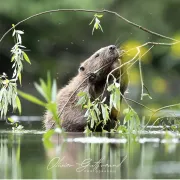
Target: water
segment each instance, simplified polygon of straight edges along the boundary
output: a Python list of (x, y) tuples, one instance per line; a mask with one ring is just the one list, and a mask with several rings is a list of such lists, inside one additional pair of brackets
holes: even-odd
[(22, 132), (18, 132), (14, 133), (10, 130), (5, 130), (1, 129), (0, 134), (0, 178), (27, 178), (31, 179), (34, 178), (38, 179), (55, 178), (61, 179), (72, 178), (79, 178), (83, 179), (88, 178), (113, 178), (176, 178), (180, 179), (180, 147), (179, 134), (168, 133), (154, 129), (144, 132), (140, 136), (116, 134), (102, 134), (96, 133), (88, 136), (82, 133), (66, 133), (65, 137), (61, 135), (54, 135), (51, 140), (51, 142), (44, 142), (42, 138), (44, 131), (32, 130), (26, 130)]

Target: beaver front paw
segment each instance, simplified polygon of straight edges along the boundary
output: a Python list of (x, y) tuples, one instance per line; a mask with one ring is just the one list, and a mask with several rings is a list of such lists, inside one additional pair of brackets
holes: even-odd
[(88, 78), (89, 82), (91, 82), (92, 83), (96, 81), (96, 77), (97, 77), (95, 73), (89, 73), (89, 80)]

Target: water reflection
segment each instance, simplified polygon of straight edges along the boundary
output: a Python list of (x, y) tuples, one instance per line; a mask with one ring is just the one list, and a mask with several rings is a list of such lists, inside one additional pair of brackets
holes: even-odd
[(178, 134), (167, 138), (163, 133), (159, 134), (154, 131), (150, 133), (145, 133), (139, 137), (127, 135), (113, 134), (95, 134), (87, 136), (87, 135), (80, 133), (68, 133), (65, 138), (60, 135), (54, 135), (52, 139), (52, 148), (45, 148), (42, 139), (42, 132), (35, 131), (26, 133), (12, 133), (7, 131), (5, 132), (1, 131), (0, 136), (0, 178), (79, 178), (156, 178), (180, 178), (180, 147)]

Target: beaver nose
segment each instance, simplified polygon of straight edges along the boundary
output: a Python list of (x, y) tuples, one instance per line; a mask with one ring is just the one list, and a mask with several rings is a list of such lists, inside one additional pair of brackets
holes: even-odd
[(116, 46), (115, 45), (111, 45), (110, 47), (109, 45), (109, 50), (115, 50), (116, 48)]

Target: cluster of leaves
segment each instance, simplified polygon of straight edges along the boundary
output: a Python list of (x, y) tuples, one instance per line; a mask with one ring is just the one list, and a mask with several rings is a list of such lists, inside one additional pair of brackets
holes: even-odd
[[(84, 109), (86, 109), (85, 117), (87, 118), (87, 124), (88, 124), (86, 128), (86, 132), (93, 131), (95, 131), (99, 124), (102, 124), (102, 131), (104, 131), (104, 129), (103, 129), (109, 119), (109, 108), (107, 104), (105, 104), (106, 97), (101, 102), (100, 98), (98, 98), (91, 102), (91, 100), (88, 94), (84, 92), (79, 92), (78, 95), (79, 99), (76, 105), (79, 106), (80, 106)], [(90, 130), (89, 128), (90, 126)]]
[(1, 118), (6, 116), (8, 110), (8, 106), (11, 105), (12, 105), (13, 110), (16, 110), (18, 108), (20, 114), (21, 112), (21, 105), (19, 97), (17, 95), (17, 86), (16, 81), (12, 80), (14, 79), (8, 80), (6, 75), (4, 72), (2, 76), (0, 76), (0, 104)]
[(102, 132), (106, 132), (104, 129), (105, 125), (107, 125), (107, 122), (110, 121), (112, 111), (116, 111), (116, 124), (115, 128), (110, 130), (112, 132), (116, 131), (117, 132), (134, 132), (134, 131), (138, 132), (140, 127), (140, 120), (137, 113), (129, 106), (128, 107), (128, 108), (123, 111), (124, 116), (123, 125), (120, 125), (119, 117), (120, 111), (121, 94), (120, 89), (120, 84), (114, 77), (114, 79), (113, 83), (108, 86), (107, 89), (110, 93), (110, 97), (109, 104), (106, 104), (106, 96), (102, 101), (99, 97), (92, 101), (87, 93), (83, 92), (78, 93), (78, 95), (79, 99), (76, 105), (80, 106), (84, 109), (86, 109), (85, 117), (87, 118), (87, 126), (85, 132), (88, 132), (95, 131), (99, 124), (101, 124)]
[(35, 104), (42, 106), (46, 109), (52, 114), (52, 118), (55, 122), (56, 127), (57, 128), (48, 130), (43, 136), (43, 142), (46, 148), (52, 147), (53, 146), (49, 139), (55, 133), (62, 133), (61, 122), (58, 113), (57, 102), (56, 104), (57, 86), (55, 78), (52, 82), (51, 77), (49, 72), (47, 75), (47, 82), (46, 82), (42, 79), (40, 79), (40, 84), (36, 83), (34, 83), (36, 89), (45, 100), (46, 101), (43, 101), (38, 98), (27, 93), (21, 92), (23, 91), (18, 91), (18, 94), (23, 98)]
[(116, 78), (114, 78), (114, 82), (110, 85), (108, 86), (107, 90), (109, 91), (110, 95), (110, 100), (109, 105), (110, 111), (111, 111), (113, 107), (118, 111), (120, 112), (120, 103), (121, 95), (120, 88), (120, 84), (121, 83), (117, 82)]
[(119, 132), (122, 132), (126, 129), (123, 127), (127, 127), (128, 132), (134, 133), (132, 132), (134, 132), (138, 133), (140, 129), (140, 120), (138, 115), (136, 111), (129, 106), (129, 107), (123, 110), (124, 117), (123, 124), (122, 126), (118, 126), (120, 127), (116, 130)]
[(11, 79), (8, 79), (7, 75), (4, 72), (0, 77), (0, 104), (1, 118), (3, 117), (5, 118), (6, 117), (9, 105), (12, 106), (14, 112), (18, 107), (19, 113), (21, 113), (21, 104), (17, 94), (17, 84), (18, 78), (21, 85), (21, 73), (23, 69), (23, 62), (24, 60), (30, 64), (32, 64), (31, 63), (27, 55), (24, 51), (26, 47), (22, 45), (22, 39), (21, 35), (25, 33), (24, 32), (19, 30), (17, 30), (14, 28), (12, 36), (14, 37), (15, 44), (11, 50), (12, 55), (11, 62), (12, 62), (13, 74)]
[(97, 14), (95, 14), (92, 20), (89, 25), (90, 25), (94, 22), (93, 28), (92, 31), (92, 36), (93, 34), (95, 29), (97, 30), (100, 29), (103, 33), (102, 25), (101, 27), (100, 20), (99, 19), (103, 17), (103, 15)]
[(51, 77), (49, 72), (47, 75), (47, 82), (46, 82), (42, 79), (40, 79), (40, 84), (36, 83), (34, 83), (36, 89), (41, 95), (45, 100), (46, 101), (43, 101), (34, 96), (27, 93), (21, 92), (23, 91), (18, 90), (18, 94), (23, 98), (31, 102), (44, 107), (49, 110), (50, 113), (51, 111), (54, 120), (55, 120), (57, 126), (60, 127), (60, 121), (58, 115), (56, 100), (57, 89), (56, 80), (53, 80), (52, 82)]
[(31, 64), (30, 60), (29, 60), (28, 56), (25, 52), (26, 47), (22, 45), (22, 39), (21, 35), (25, 34), (24, 33), (23, 31), (17, 30), (16, 31), (15, 27), (12, 35), (14, 38), (15, 44), (12, 48), (11, 51), (12, 55), (11, 62), (13, 63), (12, 68), (14, 68), (14, 70), (12, 78), (15, 78), (16, 82), (19, 77), (19, 81), (21, 85), (21, 73), (23, 69), (23, 64), (22, 64), (24, 60), (30, 64)]

